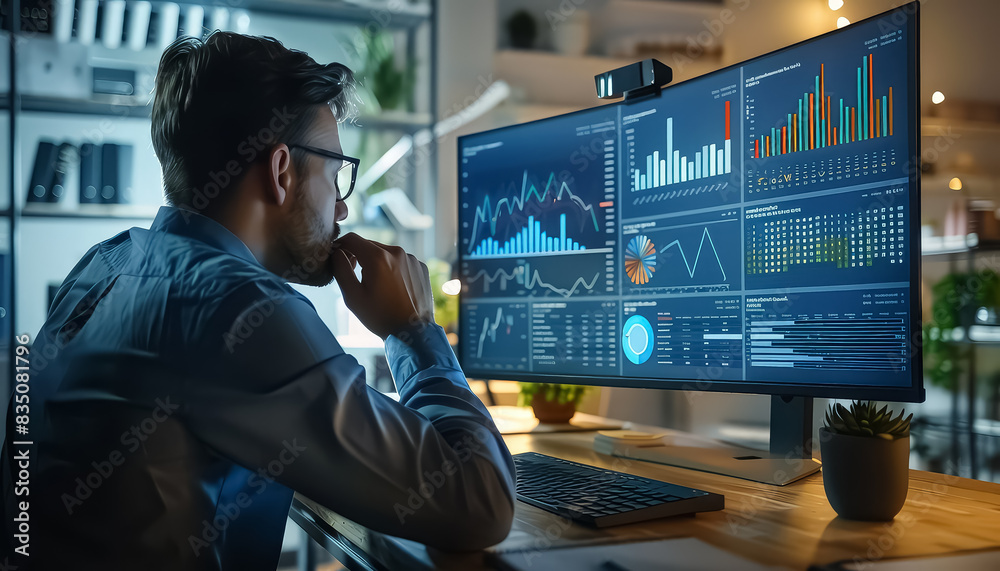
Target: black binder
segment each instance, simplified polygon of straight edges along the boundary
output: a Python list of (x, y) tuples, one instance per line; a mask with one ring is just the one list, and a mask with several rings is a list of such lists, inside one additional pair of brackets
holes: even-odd
[(54, 165), (51, 192), (53, 202), (58, 202), (65, 194), (65, 178), (71, 164), (75, 159), (77, 154), (77, 150), (75, 146), (69, 143), (62, 143), (58, 148)]
[(83, 143), (80, 148), (80, 190), (79, 203), (84, 204), (101, 202), (100, 192), (102, 184), (101, 178), (102, 150), (100, 146), (90, 143)]
[(117, 204), (126, 203), (131, 193), (132, 179), (132, 167), (133, 149), (131, 145), (110, 143), (103, 143), (102, 150), (101, 180), (102, 184), (100, 194), (101, 202), (107, 204)]
[(27, 196), (27, 202), (56, 202), (56, 198), (52, 193), (52, 187), (55, 165), (58, 153), (58, 148), (54, 143), (46, 141), (39, 141)]

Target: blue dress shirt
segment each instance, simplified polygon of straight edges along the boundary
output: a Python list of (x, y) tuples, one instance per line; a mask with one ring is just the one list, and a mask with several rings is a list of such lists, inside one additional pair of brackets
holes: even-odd
[[(398, 403), (367, 386), (363, 367), (342, 349), (306, 298), (260, 264), (242, 241), (213, 219), (185, 210), (162, 206), (149, 230), (133, 228), (92, 247), (60, 286), (45, 323), (31, 347), (31, 558), (34, 568), (275, 569), (293, 489), (366, 527), (445, 549), (478, 549), (502, 540), (513, 518), (515, 472), (508, 450), (483, 405), (471, 391), (440, 326), (419, 323), (386, 339), (386, 354), (401, 398)], [(13, 519), (15, 467), (9, 463), (12, 432), (8, 430), (3, 470), (7, 526)]]

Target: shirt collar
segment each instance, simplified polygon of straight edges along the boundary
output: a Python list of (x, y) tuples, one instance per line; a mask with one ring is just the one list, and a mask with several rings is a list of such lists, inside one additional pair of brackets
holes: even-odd
[(190, 210), (169, 206), (161, 206), (149, 230), (153, 232), (165, 232), (194, 239), (202, 242), (259, 266), (263, 267), (243, 241), (225, 227), (216, 221), (206, 216)]

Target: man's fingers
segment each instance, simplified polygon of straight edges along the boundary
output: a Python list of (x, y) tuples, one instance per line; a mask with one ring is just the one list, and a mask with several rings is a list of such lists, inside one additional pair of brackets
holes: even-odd
[(355, 257), (342, 250), (335, 250), (333, 253), (333, 263), (334, 277), (344, 294), (345, 298), (349, 298), (358, 293), (361, 287), (354, 270), (354, 264), (357, 262)]
[(366, 239), (352, 232), (345, 235), (335, 241), (337, 247), (348, 251), (361, 261), (363, 267), (366, 260), (372, 260), (379, 256), (385, 255), (385, 250), (376, 243)]

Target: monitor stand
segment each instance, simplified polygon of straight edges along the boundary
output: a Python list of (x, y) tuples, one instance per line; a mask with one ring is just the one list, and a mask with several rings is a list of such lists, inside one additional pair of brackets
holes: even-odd
[(715, 442), (707, 443), (705, 439), (685, 438), (682, 434), (668, 435), (661, 440), (634, 438), (604, 438), (599, 435), (595, 440), (596, 451), (621, 457), (653, 462), (731, 476), (759, 482), (782, 486), (819, 471), (821, 464), (812, 457), (812, 397), (772, 396), (770, 418), (770, 452)]

